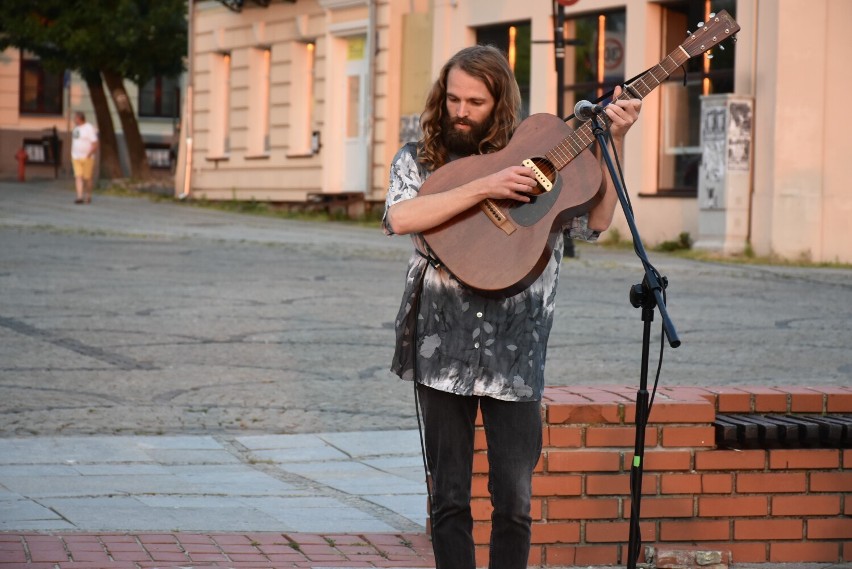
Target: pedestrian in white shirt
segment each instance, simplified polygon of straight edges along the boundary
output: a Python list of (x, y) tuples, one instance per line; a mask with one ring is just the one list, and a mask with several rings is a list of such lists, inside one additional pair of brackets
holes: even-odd
[(86, 122), (84, 112), (76, 111), (74, 115), (75, 126), (72, 132), (72, 144), (71, 151), (73, 171), (75, 176), (76, 198), (74, 204), (91, 203), (95, 157), (98, 147), (98, 138), (96, 128), (90, 123)]

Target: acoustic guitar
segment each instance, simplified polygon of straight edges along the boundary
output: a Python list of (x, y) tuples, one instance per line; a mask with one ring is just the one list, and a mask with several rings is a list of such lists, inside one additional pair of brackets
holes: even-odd
[[(573, 130), (558, 116), (543, 113), (530, 116), (519, 125), (507, 146), (490, 154), (470, 156), (449, 162), (434, 172), (420, 188), (421, 196), (450, 190), (513, 165), (524, 165), (533, 169), (537, 182), (529, 203), (488, 199), (423, 234), (427, 243), (440, 262), (466, 286), (492, 296), (509, 296), (525, 289), (539, 277), (549, 260), (564, 223), (591, 210), (600, 199), (603, 191), (601, 166), (588, 147), (596, 140), (590, 121)], [(739, 31), (740, 27), (725, 10), (714, 15), (657, 65), (626, 86), (618, 99), (644, 98), (689, 59), (705, 52)], [(602, 112), (599, 120), (609, 126), (610, 120)]]

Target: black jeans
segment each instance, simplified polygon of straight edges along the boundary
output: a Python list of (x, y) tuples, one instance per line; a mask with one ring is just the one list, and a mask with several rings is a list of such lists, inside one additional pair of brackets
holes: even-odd
[(489, 476), (488, 486), (493, 507), (489, 559), (489, 569), (526, 569), (529, 555), (531, 532), (530, 502), (532, 473), (540, 456), (542, 445), (542, 426), (539, 402), (506, 402), (487, 397), (460, 396), (418, 385), (416, 387), (423, 417), (426, 456), (432, 480), (432, 537), (437, 569), (475, 569), (475, 551), (472, 533), (473, 522), (470, 508), (475, 422), (477, 407), (481, 407), (488, 448)]

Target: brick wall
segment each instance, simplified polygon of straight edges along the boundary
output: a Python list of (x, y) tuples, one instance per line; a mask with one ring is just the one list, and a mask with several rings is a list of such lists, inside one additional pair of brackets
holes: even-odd
[[(669, 549), (701, 549), (730, 551), (735, 563), (827, 562), (852, 561), (852, 477), (852, 449), (828, 449), (716, 450), (713, 422), (717, 413), (852, 413), (852, 388), (838, 387), (785, 388), (745, 387), (702, 388), (677, 387), (658, 390), (646, 432), (641, 528), (643, 544)], [(630, 512), (629, 477), (634, 445), (635, 388), (615, 387), (563, 387), (546, 389), (542, 409), (545, 419), (543, 452), (533, 482), (533, 526), (530, 565), (561, 565), (626, 564)], [(479, 428), (474, 466), (473, 505), (478, 565), (487, 566), (490, 519), (484, 432)]]

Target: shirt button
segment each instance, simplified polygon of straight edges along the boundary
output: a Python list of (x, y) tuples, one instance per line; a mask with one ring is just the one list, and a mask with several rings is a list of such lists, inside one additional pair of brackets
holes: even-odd
[(483, 317), (483, 313), (481, 311), (476, 313), (477, 318), (481, 318)]
[(477, 341), (474, 345), (475, 348), (479, 348), (480, 347), (480, 343), (478, 342)]

